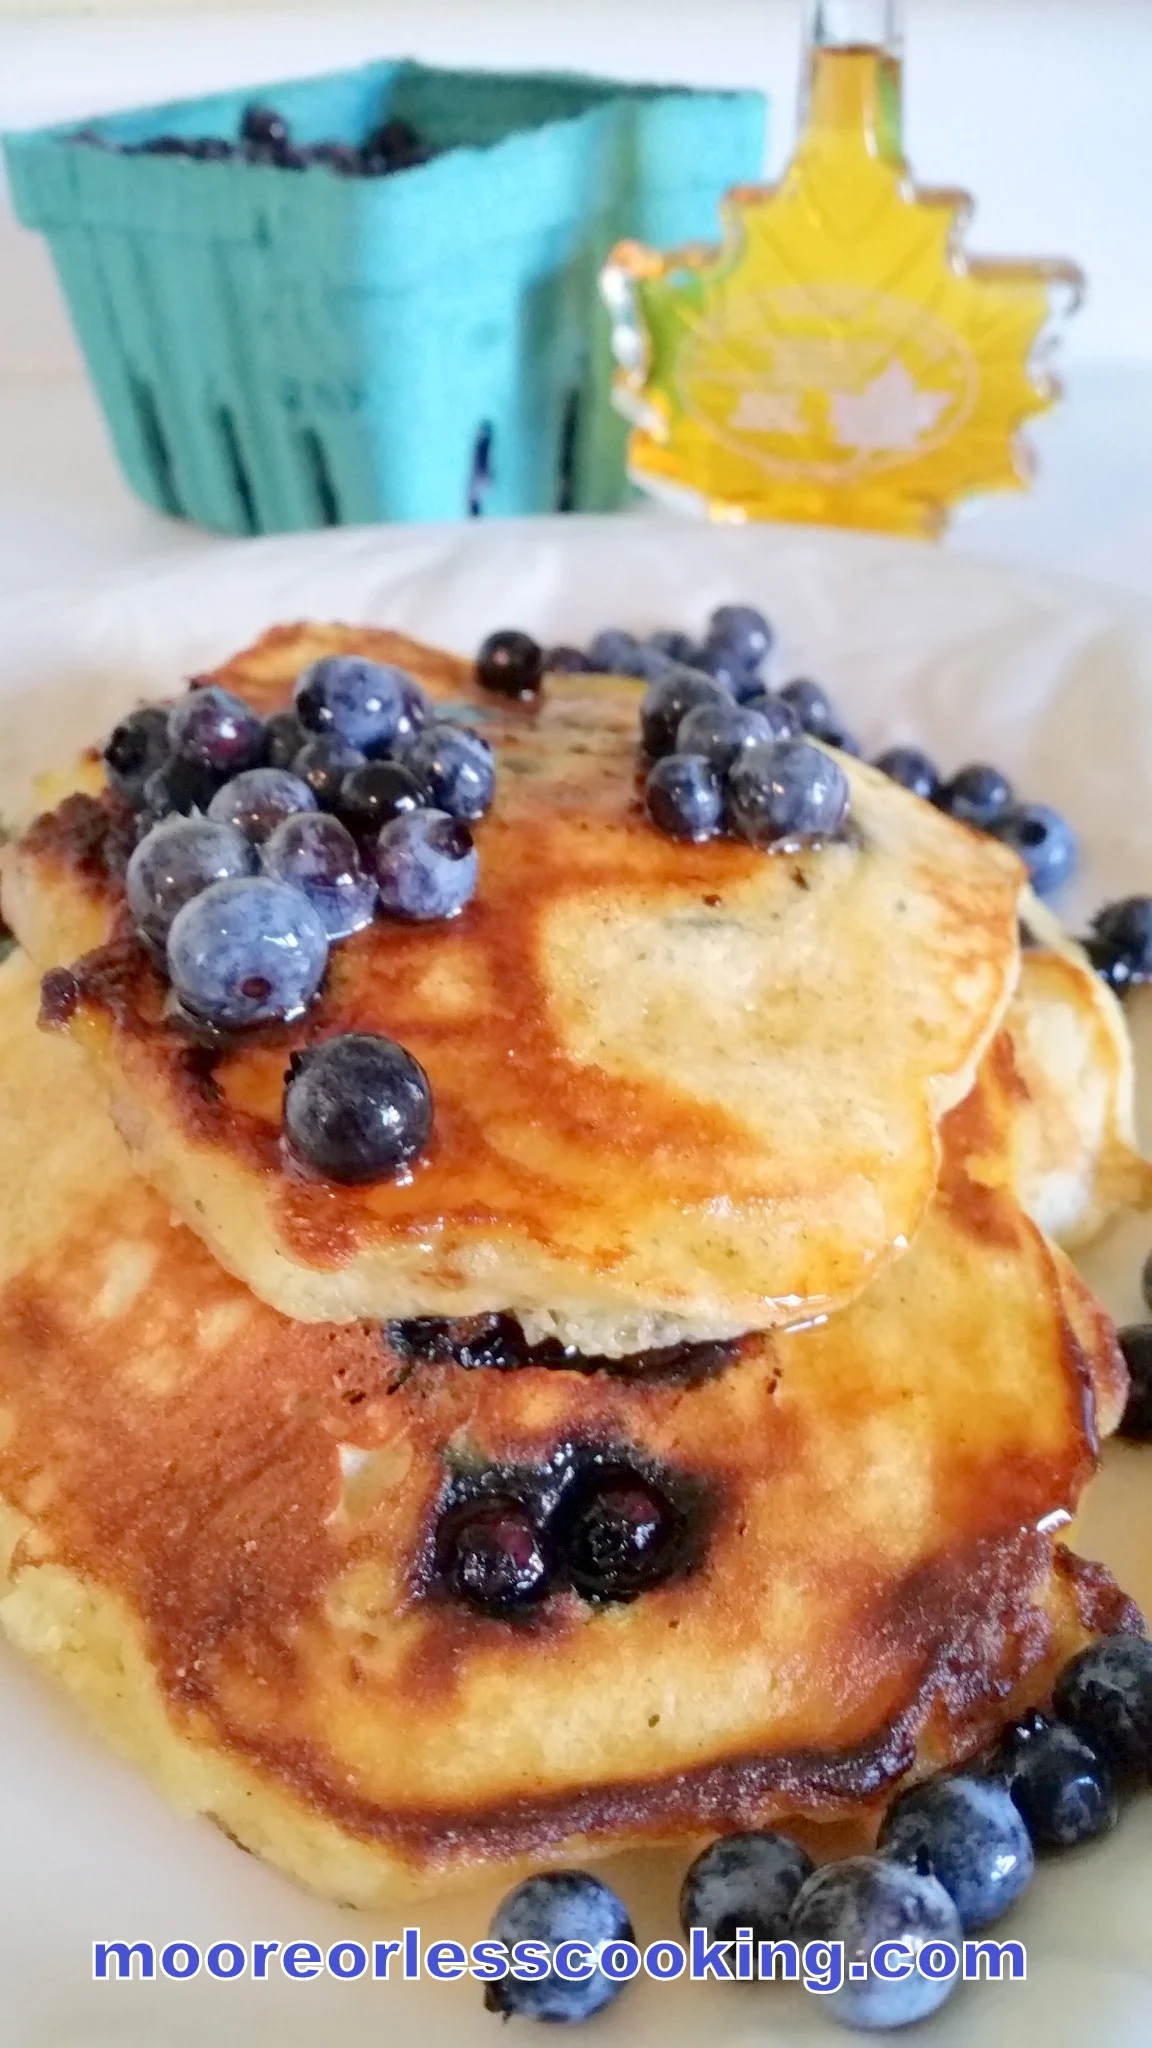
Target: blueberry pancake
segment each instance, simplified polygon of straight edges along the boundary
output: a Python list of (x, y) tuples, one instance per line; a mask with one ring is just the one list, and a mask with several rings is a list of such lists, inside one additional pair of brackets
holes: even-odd
[(207, 1813), (241, 1843), (316, 1890), (363, 1906), (456, 1877), (781, 1820), (846, 1822), (868, 1836), (894, 1786), (973, 1753), (1014, 1713), (1046, 1696), (1054, 1670), (1094, 1632), (1135, 1625), (1132, 1611), (1102, 1569), (1072, 1559), (1053, 1534), (1075, 1505), (1123, 1399), (1124, 1376), (1109, 1322), (1004, 1187), (1007, 1064), (996, 1047), (972, 1096), (945, 1120), (942, 1186), (914, 1246), (853, 1305), (823, 1324), (655, 1357), (644, 1371), (485, 1363), (482, 1348), (429, 1344), (427, 1328), (288, 1323), (229, 1276), (135, 1171), (67, 1035), (35, 1030), (37, 978), (17, 955), (0, 972), (0, 1624), (185, 1811)]
[[(129, 820), (91, 761), (80, 778), (98, 793), (66, 800), (5, 854), (4, 913), (42, 972), (83, 960), (68, 995), (73, 1027), (97, 1062), (117, 1124), (140, 1168), (229, 1269), (281, 1312), (306, 1321), (517, 1312), (529, 1334), (610, 1356), (787, 1323), (850, 1301), (917, 1233), (937, 1182), (940, 1118), (965, 1095), (1017, 979), (1017, 860), (856, 761), (843, 761), (852, 792), (847, 829), (826, 841), (772, 854), (729, 837), (697, 845), (666, 837), (646, 817), (636, 773), (640, 685), (619, 679), (553, 675), (533, 703), (510, 702), (478, 687), (467, 664), (387, 632), (306, 625), (276, 629), (216, 677), (269, 719), (283, 710), (305, 665), (341, 650), (400, 665), (493, 744), (496, 801), (475, 830), (477, 890), (458, 915), (432, 924), (381, 914), (333, 950), (320, 992), (296, 1024), (237, 1035), (206, 1050), (172, 1017), (163, 983), (125, 917), (122, 877)], [(408, 1174), (353, 1188), (286, 1171), (281, 1140), (285, 1074), (292, 1054), (341, 1033), (381, 1033), (404, 1048), (427, 1074), (433, 1112), (429, 1140)]]
[(1030, 940), (1023, 953), (1020, 979), (1004, 1025), (1011, 1038), (1017, 1083), (1013, 1124), (1013, 1175), (1019, 1198), (1031, 1217), (1063, 1246), (1075, 1247), (1090, 1241), (1119, 1210), (1129, 1206), (1152, 1206), (1152, 1167), (1138, 1155), (1135, 1130), (1133, 1053), (1123, 1009), (1082, 949), (1046, 907), (1029, 895), (1023, 909)]

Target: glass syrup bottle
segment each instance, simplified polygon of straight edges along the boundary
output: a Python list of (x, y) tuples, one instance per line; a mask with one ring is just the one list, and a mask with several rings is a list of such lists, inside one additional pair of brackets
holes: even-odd
[(614, 323), (617, 404), (632, 422), (628, 465), (634, 481), (655, 495), (717, 518), (805, 520), (925, 535), (938, 532), (955, 502), (975, 492), (1023, 487), (1030, 470), (1017, 430), (1059, 394), (1038, 344), (1082, 294), (1076, 266), (1054, 259), (982, 260), (965, 256), (961, 242), (972, 204), (962, 191), (914, 187), (902, 145), (902, 7), (897, 0), (813, 0), (803, 65), (799, 141), (779, 186), (735, 188), (724, 202), (724, 243), (661, 254), (630, 243), (613, 251), (602, 280)]

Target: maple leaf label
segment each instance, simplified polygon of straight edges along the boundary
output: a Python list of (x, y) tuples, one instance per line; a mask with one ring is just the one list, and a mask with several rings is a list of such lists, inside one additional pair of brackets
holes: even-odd
[(926, 389), (917, 384), (901, 361), (895, 360), (858, 392), (831, 392), (828, 397), (828, 409), (835, 438), (843, 447), (860, 453), (912, 449), (929, 433), (952, 403), (951, 393)]
[(768, 389), (762, 387), (742, 390), (727, 422), (734, 431), (799, 435), (805, 432), (805, 422), (800, 412), (798, 394), (793, 391)]

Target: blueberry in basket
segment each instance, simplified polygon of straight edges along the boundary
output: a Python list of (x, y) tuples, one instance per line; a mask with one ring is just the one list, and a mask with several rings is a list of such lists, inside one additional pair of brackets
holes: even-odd
[(283, 1114), (284, 1142), (289, 1155), (307, 1168), (340, 1184), (365, 1184), (394, 1177), (426, 1148), (432, 1129), (432, 1095), (427, 1075), (412, 1055), (384, 1035), (351, 1033), (333, 1037), (292, 1057), (286, 1081)]
[(175, 996), (191, 1017), (229, 1031), (263, 1023), (288, 1021), (301, 1015), (318, 991), (328, 960), (328, 942), (322, 921), (302, 891), (267, 875), (215, 882), (185, 903), (173, 920), (167, 938), (168, 973)]

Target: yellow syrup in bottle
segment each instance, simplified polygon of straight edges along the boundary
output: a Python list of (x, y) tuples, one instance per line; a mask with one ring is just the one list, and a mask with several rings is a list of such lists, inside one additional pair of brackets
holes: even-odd
[(603, 275), (618, 364), (614, 400), (631, 422), (629, 472), (651, 494), (717, 518), (811, 521), (929, 536), (939, 531), (955, 502), (974, 493), (1023, 487), (1031, 473), (1018, 429), (1059, 395), (1037, 345), (1082, 293), (1080, 272), (1060, 259), (981, 260), (965, 256), (961, 241), (972, 206), (964, 192), (915, 188), (902, 152), (900, 17), (894, 0), (818, 0), (810, 23), (799, 143), (779, 186), (735, 188), (723, 204), (723, 242), (663, 254), (629, 242), (614, 250)]

